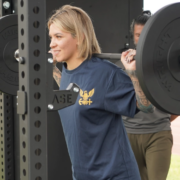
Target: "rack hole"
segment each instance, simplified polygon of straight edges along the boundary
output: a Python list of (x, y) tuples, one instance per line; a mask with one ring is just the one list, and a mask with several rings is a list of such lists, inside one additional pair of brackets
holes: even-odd
[(22, 144), (24, 149), (25, 147), (26, 149), (26, 143), (24, 142)]
[(35, 64), (34, 66), (34, 70), (37, 71), (39, 71), (40, 67), (40, 65), (39, 64)]
[(41, 94), (38, 92), (34, 94), (34, 98), (36, 99), (40, 99)]
[(41, 112), (41, 108), (39, 107), (35, 107), (35, 110), (34, 108), (35, 113), (39, 114)]
[(21, 17), (21, 21), (25, 20), (24, 19), (24, 15), (22, 13)]
[(37, 6), (33, 8), (33, 12), (36, 14), (40, 13), (39, 12), (39, 6), (38, 8)]
[(42, 180), (42, 178), (40, 177), (36, 177), (36, 179), (34, 180)]
[(38, 43), (40, 39), (40, 38), (37, 34), (36, 37), (35, 35), (33, 39), (34, 41), (34, 42)]
[(35, 21), (33, 24), (34, 27), (37, 28), (38, 28), (40, 24), (39, 21)]
[(26, 171), (27, 170), (23, 169), (23, 175), (26, 176)]
[(22, 91), (25, 91), (25, 86), (23, 84), (22, 89)]
[(22, 115), (22, 119), (25, 120), (25, 115)]
[(23, 135), (24, 134), (26, 133), (26, 129), (24, 128), (22, 128)]
[(21, 43), (21, 48), (23, 51), (24, 47), (24, 43)]
[(23, 162), (26, 162), (26, 156), (23, 156)]
[(39, 50), (35, 50), (34, 52), (34, 56), (37, 57), (40, 55), (40, 51)]
[(21, 74), (22, 78), (26, 77), (25, 76), (25, 74), (23, 70)]
[(23, 37), (24, 33), (24, 29), (21, 29), (21, 34)]
[(41, 167), (41, 163), (36, 163), (35, 166), (35, 167), (38, 171)]
[(35, 86), (36, 85), (39, 85), (40, 83), (40, 79), (38, 78), (37, 77), (34, 81)]
[(39, 128), (41, 126), (41, 122), (40, 121), (36, 121), (35, 123), (35, 127)]
[(39, 156), (40, 156), (41, 152), (41, 149), (36, 149), (35, 152), (36, 155)]
[(24, 6), (24, 2), (25, 1), (21, 0), (20, 4), (22, 8)]
[(41, 136), (40, 135), (36, 135), (35, 137), (35, 141), (40, 142), (41, 138)]

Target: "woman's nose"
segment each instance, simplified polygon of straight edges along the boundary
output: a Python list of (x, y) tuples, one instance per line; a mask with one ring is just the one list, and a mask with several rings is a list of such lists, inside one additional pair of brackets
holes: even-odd
[(56, 46), (56, 44), (54, 40), (52, 39), (51, 38), (50, 47), (50, 48), (54, 48), (52, 47)]

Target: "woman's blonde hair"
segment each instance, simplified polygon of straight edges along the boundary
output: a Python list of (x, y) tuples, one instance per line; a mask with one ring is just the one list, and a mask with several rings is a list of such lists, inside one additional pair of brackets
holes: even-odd
[(95, 34), (93, 25), (91, 20), (87, 13), (80, 8), (73, 6), (69, 5), (65, 5), (60, 8), (61, 9), (56, 10), (54, 14), (50, 17), (47, 24), (49, 29), (51, 24), (54, 24), (62, 30), (62, 31), (67, 32), (72, 34), (72, 36), (77, 38), (78, 42), (79, 57), (82, 57), (86, 59), (91, 58), (93, 54), (97, 53), (101, 53), (101, 50)]

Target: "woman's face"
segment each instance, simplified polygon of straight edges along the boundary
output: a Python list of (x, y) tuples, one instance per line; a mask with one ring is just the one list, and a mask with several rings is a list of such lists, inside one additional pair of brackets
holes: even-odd
[(71, 37), (73, 36), (69, 33), (63, 31), (54, 24), (51, 24), (49, 30), (49, 34), (51, 41), (50, 45), (51, 51), (52, 55), (53, 53), (53, 58), (58, 62), (67, 62), (75, 58), (77, 58), (78, 54), (78, 51), (77, 38)]

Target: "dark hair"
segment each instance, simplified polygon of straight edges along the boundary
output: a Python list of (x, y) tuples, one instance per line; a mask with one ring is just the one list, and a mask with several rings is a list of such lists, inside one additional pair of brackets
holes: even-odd
[(134, 28), (134, 26), (135, 24), (140, 25), (145, 25), (145, 24), (151, 16), (151, 12), (149, 10), (145, 10), (147, 11), (144, 11), (132, 21), (130, 28), (132, 36), (133, 36)]

